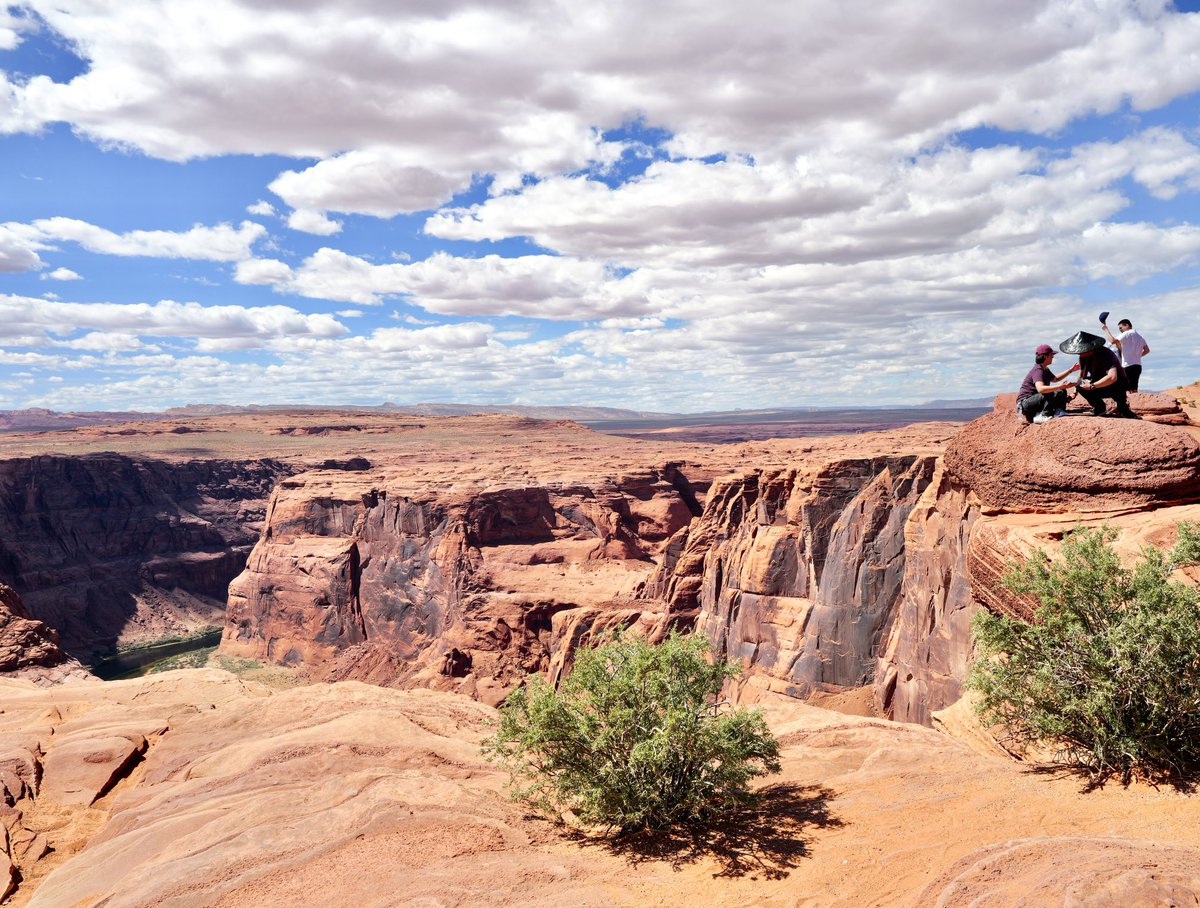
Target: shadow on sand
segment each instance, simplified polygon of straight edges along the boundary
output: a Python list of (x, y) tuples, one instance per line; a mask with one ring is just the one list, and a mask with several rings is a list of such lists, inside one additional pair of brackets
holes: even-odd
[(615, 838), (606, 838), (581, 832), (573, 832), (569, 837), (586, 846), (602, 848), (635, 864), (655, 861), (668, 862), (675, 868), (705, 858), (715, 860), (720, 868), (713, 877), (733, 878), (745, 876), (782, 879), (809, 853), (803, 834), (810, 828), (839, 828), (843, 823), (829, 813), (828, 802), (834, 792), (823, 787), (778, 784), (763, 788), (755, 804), (724, 815), (712, 821), (669, 829), (638, 832)]
[[(1046, 776), (1053, 779), (1071, 779), (1079, 782), (1081, 794), (1089, 794), (1104, 789), (1111, 782), (1127, 788), (1136, 779), (1132, 772), (1125, 774), (1114, 768), (1099, 772), (1077, 764), (1047, 763), (1030, 763), (1022, 768), (1030, 774)], [(1135, 776), (1137, 781), (1158, 790), (1169, 788), (1182, 795), (1195, 795), (1200, 789), (1200, 769), (1190, 768), (1169, 767), (1142, 771)]]

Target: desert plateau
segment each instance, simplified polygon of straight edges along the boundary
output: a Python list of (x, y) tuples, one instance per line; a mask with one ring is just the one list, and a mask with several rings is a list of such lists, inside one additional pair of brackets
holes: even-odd
[(914, 0), (898, 3), (506, 0), (5, 0), (0, 3), (0, 908), (1200, 908), (1200, 116), (1200, 0)]
[[(972, 422), (919, 422), (882, 431), (723, 443), (601, 434), (574, 422), (508, 415), (422, 416), (313, 410), (154, 419), (0, 435), (0, 883), (5, 906), (472, 905), (1188, 905), (1200, 900), (1200, 799), (1186, 788), (1110, 784), (1091, 790), (1076, 772), (1010, 756), (975, 718), (961, 687), (972, 652), (970, 617), (981, 608), (1028, 618), (1028, 605), (997, 582), (1004, 563), (1079, 526), (1114, 526), (1120, 553), (1171, 542), (1177, 520), (1200, 520), (1200, 438), (1195, 387), (1131, 397), (1141, 421), (1070, 418), (1019, 426), (1008, 394)], [(672, 628), (694, 629), (744, 671), (726, 692), (731, 701), (761, 708), (782, 747), (782, 772), (765, 780), (763, 809), (633, 844), (553, 823), (506, 799), (503, 772), (479, 753), (499, 703), (530, 672), (562, 678), (577, 648), (616, 626), (659, 640)], [(87, 670), (107, 654), (216, 627), (222, 638), (204, 665), (103, 682)]]

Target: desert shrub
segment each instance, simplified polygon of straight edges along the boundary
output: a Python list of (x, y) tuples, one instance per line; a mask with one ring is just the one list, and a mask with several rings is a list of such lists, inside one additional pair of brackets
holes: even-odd
[(1111, 545), (1116, 533), (1111, 528), (1072, 531), (1063, 542), (1061, 558), (1051, 561), (1043, 551), (1008, 569), (1002, 583), (1016, 594), (1032, 594), (1040, 603), (1030, 624), (987, 612), (978, 613), (973, 626), (979, 654), (966, 683), (982, 695), (977, 708), (985, 721), (1005, 727), (1013, 742), (1053, 746), (1061, 759), (1088, 770), (1098, 782), (1118, 772), (1126, 785), (1134, 774), (1151, 779), (1192, 779), (1200, 765), (1200, 598), (1195, 587), (1170, 580), (1175, 567), (1200, 562), (1200, 525), (1180, 524), (1176, 546), (1169, 552), (1146, 546), (1132, 569), (1123, 568)]
[(730, 808), (744, 808), (755, 798), (748, 785), (753, 778), (779, 770), (778, 745), (758, 712), (729, 709), (719, 701), (723, 682), (740, 671), (724, 661), (709, 662), (707, 642), (703, 638), (673, 634), (658, 647), (626, 635), (577, 653), (573, 672), (556, 689), (538, 675), (510, 695), (500, 711), (498, 730), (485, 744), (485, 753), (509, 768), (511, 796), (553, 817), (570, 810), (584, 823), (623, 833), (711, 818)]

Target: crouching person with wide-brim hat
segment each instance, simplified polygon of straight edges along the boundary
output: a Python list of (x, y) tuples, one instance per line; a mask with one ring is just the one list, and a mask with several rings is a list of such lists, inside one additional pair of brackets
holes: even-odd
[(1081, 331), (1059, 344), (1062, 353), (1079, 355), (1080, 379), (1077, 385), (1078, 393), (1086, 399), (1091, 406), (1093, 416), (1107, 416), (1106, 400), (1111, 399), (1115, 402), (1115, 416), (1138, 419), (1129, 406), (1127, 396), (1129, 384), (1119, 358), (1116, 354), (1107, 348), (1105, 339), (1096, 335)]
[(1067, 401), (1067, 391), (1074, 386), (1074, 382), (1055, 383), (1063, 380), (1081, 367), (1077, 363), (1064, 372), (1056, 375), (1051, 368), (1055, 354), (1054, 348), (1043, 343), (1035, 350), (1035, 365), (1026, 376), (1018, 392), (1017, 401), (1018, 417), (1023, 421), (1040, 423), (1065, 413)]

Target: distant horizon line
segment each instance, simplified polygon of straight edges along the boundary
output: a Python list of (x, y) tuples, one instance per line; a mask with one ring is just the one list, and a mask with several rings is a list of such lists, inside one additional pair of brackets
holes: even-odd
[(957, 408), (990, 406), (995, 394), (983, 397), (927, 400), (917, 403), (900, 403), (865, 405), (830, 405), (802, 404), (687, 411), (657, 411), (599, 404), (480, 404), (449, 401), (425, 401), (408, 404), (400, 404), (390, 401), (374, 404), (342, 402), (336, 403), (242, 403), (236, 404), (214, 403), (193, 403), (156, 409), (76, 409), (58, 410), (47, 407), (33, 406), (0, 409), (0, 414), (98, 415), (102, 414), (139, 415), (196, 415), (193, 411), (210, 411), (217, 412), (275, 410), (403, 410), (434, 407), (483, 410), (586, 410), (670, 416), (739, 413), (794, 412), (798, 411)]

